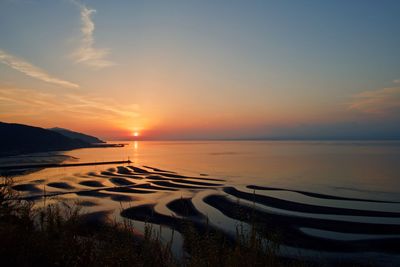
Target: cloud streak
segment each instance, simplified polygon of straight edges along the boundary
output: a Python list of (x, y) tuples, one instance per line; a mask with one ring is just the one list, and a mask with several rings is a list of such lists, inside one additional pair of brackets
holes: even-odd
[(114, 65), (114, 63), (104, 58), (109, 54), (109, 49), (105, 49), (95, 48), (95, 40), (93, 34), (95, 29), (95, 25), (92, 19), (92, 16), (97, 10), (89, 8), (82, 4), (75, 2), (79, 6), (80, 10), (80, 17), (82, 25), (81, 28), (82, 37), (81, 41), (80, 46), (73, 55), (74, 58), (77, 63), (81, 63), (93, 68), (98, 69)]
[(353, 101), (349, 105), (349, 109), (359, 111), (366, 113), (375, 114), (380, 114), (384, 115), (397, 114), (400, 112), (400, 87), (392, 87), (390, 88), (386, 88), (370, 91), (365, 91), (357, 94), (353, 96)]
[(57, 85), (68, 88), (79, 88), (79, 85), (71, 82), (60, 79), (56, 77), (52, 76), (45, 71), (34, 65), (26, 61), (8, 53), (0, 49), (0, 62), (26, 75), (39, 80), (49, 83)]
[(0, 87), (0, 119), (8, 119), (14, 121), (18, 121), (26, 119), (31, 121), (33, 117), (39, 120), (43, 117), (50, 121), (52, 117), (58, 123), (59, 118), (63, 117), (63, 120), (67, 120), (91, 122), (97, 125), (101, 122), (104, 124), (111, 123), (125, 128), (131, 122), (139, 119), (141, 117), (138, 105), (126, 105), (121, 109), (121, 104), (110, 99), (86, 95), (75, 92), (64, 93), (61, 95), (57, 95), (31, 90), (22, 89), (10, 87)]

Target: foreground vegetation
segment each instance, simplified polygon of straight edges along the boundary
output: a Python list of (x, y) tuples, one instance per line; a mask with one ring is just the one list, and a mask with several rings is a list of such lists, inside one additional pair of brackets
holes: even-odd
[(129, 220), (119, 223), (114, 222), (98, 223), (94, 224), (88, 221), (77, 205), (69, 205), (63, 202), (47, 205), (42, 208), (35, 208), (33, 203), (23, 200), (19, 200), (17, 195), (11, 190), (11, 180), (2, 178), (2, 184), (0, 190), (0, 254), (2, 266), (286, 266), (299, 265), (299, 262), (292, 262), (278, 258), (276, 253), (277, 246), (266, 247), (262, 238), (254, 231), (246, 235), (242, 230), (238, 230), (236, 241), (229, 240), (223, 235), (214, 231), (199, 234), (189, 223), (184, 232), (185, 239), (184, 246), (186, 256), (182, 259), (175, 258), (171, 250), (171, 242), (166, 244), (162, 242), (151, 226), (147, 225), (143, 236), (138, 236)]

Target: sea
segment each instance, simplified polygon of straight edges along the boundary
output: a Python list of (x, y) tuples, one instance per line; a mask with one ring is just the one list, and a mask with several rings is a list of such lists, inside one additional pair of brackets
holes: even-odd
[(131, 164), (100, 165), (41, 169), (14, 177), (15, 189), (24, 198), (33, 200), (40, 205), (59, 201), (76, 202), (86, 213), (118, 220), (130, 220), (142, 232), (147, 222), (163, 229), (162, 239), (173, 240), (175, 253), (179, 254), (183, 241), (182, 229), (178, 227), (183, 220), (190, 220), (196, 225), (206, 225), (233, 237), (239, 227), (250, 228), (253, 220), (246, 215), (253, 214), (273, 232), (278, 232), (280, 252), (284, 257), (298, 257), (325, 262), (351, 261), (384, 266), (399, 266), (400, 260), (400, 142), (396, 141), (128, 141), (109, 143), (125, 143), (125, 147), (84, 148), (52, 154), (41, 153), (8, 158), (9, 163), (47, 163), (52, 156), (63, 157), (63, 163), (77, 163), (130, 160)]

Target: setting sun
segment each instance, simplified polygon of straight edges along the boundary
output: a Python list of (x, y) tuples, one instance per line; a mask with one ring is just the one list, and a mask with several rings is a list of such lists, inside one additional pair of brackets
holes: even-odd
[(212, 266), (298, 266), (400, 266), (400, 29), (400, 0), (380, 0), (325, 1), (311, 0), (198, 1), (158, 0), (113, 1), (77, 0), (0, 0), (0, 243), (0, 266), (39, 266), (68, 265), (105, 267), (109, 265), (195, 266), (205, 264)]

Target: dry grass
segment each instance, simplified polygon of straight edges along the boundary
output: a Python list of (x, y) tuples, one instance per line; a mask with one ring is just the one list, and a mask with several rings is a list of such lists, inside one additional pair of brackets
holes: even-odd
[(160, 237), (149, 224), (146, 225), (143, 237), (139, 238), (134, 233), (133, 227), (129, 220), (121, 223), (110, 222), (93, 225), (88, 224), (77, 205), (69, 205), (62, 202), (45, 206), (44, 208), (35, 208), (31, 202), (20, 200), (11, 189), (12, 179), (2, 178), (2, 184), (0, 188), (0, 254), (2, 266), (294, 266), (301, 266), (300, 262), (292, 262), (279, 258), (276, 253), (279, 247), (275, 242), (267, 243), (254, 228), (250, 233), (245, 233), (241, 227), (238, 228), (237, 235), (235, 240), (230, 239), (221, 233), (212, 230), (200, 233), (188, 222), (183, 232), (185, 255), (185, 259), (175, 259), (171, 251), (171, 243), (166, 244), (160, 241)]
[(149, 226), (144, 237), (140, 239), (134, 235), (133, 227), (129, 222), (119, 223), (110, 222), (93, 226), (84, 219), (78, 206), (74, 205), (70, 206), (65, 203), (61, 203), (49, 205), (44, 208), (34, 208), (31, 202), (19, 200), (11, 189), (11, 179), (4, 179), (0, 191), (0, 254), (2, 261), (1, 266), (132, 266), (177, 266), (176, 262), (172, 255), (169, 247), (161, 243), (158, 237), (154, 236)]

